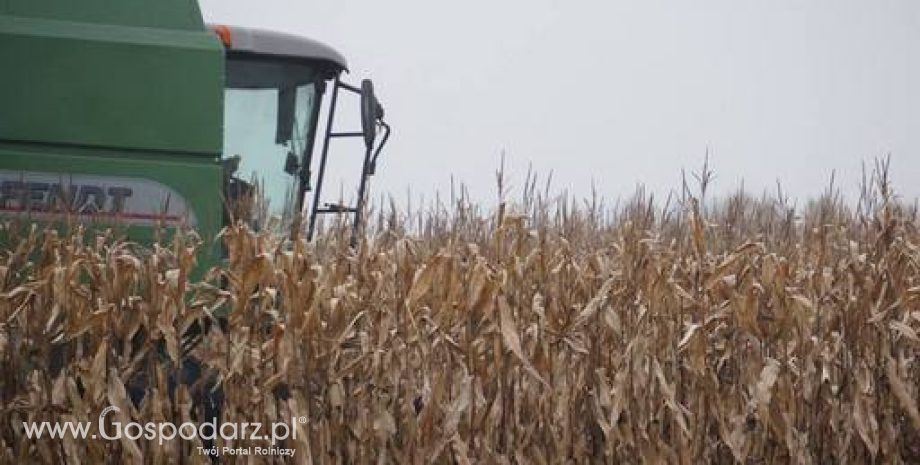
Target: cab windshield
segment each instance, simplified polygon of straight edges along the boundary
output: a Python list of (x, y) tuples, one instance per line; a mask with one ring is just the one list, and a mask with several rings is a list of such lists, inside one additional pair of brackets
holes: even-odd
[(285, 169), (289, 155), (294, 157), (299, 163), (313, 136), (311, 132), (318, 105), (315, 82), (316, 74), (314, 69), (303, 64), (254, 58), (228, 58), (225, 98), (224, 123), (224, 157), (225, 193), (229, 218), (246, 221), (263, 226), (271, 216), (287, 220), (296, 205), (297, 176), (289, 174)]

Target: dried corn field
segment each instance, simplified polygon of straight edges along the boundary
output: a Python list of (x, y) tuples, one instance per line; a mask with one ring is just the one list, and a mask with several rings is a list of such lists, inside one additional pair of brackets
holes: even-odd
[[(284, 446), (297, 449), (293, 458), (220, 456), (222, 463), (710, 463), (917, 463), (920, 459), (920, 414), (917, 401), (920, 376), (920, 236), (916, 211), (893, 201), (884, 183), (851, 210), (830, 194), (797, 209), (780, 196), (755, 198), (739, 194), (720, 202), (703, 202), (686, 193), (667, 206), (641, 195), (616, 208), (551, 200), (528, 187), (521, 199), (485, 213), (462, 201), (408, 217), (382, 212), (356, 252), (348, 247), (347, 230), (331, 227), (313, 244), (231, 227), (222, 234), (230, 263), (210, 271), (202, 282), (189, 281), (197, 245), (191, 235), (142, 255), (131, 244), (79, 231), (62, 236), (36, 229), (2, 257), (0, 326), (0, 462), (9, 463), (211, 463), (197, 451), (200, 440), (28, 439), (22, 422), (95, 422), (105, 407), (120, 407), (112, 422), (204, 421), (207, 403), (219, 399), (220, 422), (289, 422), (292, 417), (307, 416)], [(218, 446), (249, 447), (259, 442), (216, 440)]]

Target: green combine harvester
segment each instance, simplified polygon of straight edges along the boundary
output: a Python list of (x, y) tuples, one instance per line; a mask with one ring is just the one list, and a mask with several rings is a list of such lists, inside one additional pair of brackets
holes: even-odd
[[(127, 239), (142, 244), (153, 239), (155, 230), (193, 227), (206, 242), (204, 263), (214, 263), (220, 256), (220, 248), (213, 240), (223, 226), (238, 219), (263, 228), (269, 217), (281, 219), (281, 224), (304, 224), (308, 237), (312, 237), (319, 214), (349, 214), (357, 239), (368, 182), (390, 133), (370, 80), (353, 87), (340, 79), (348, 68), (344, 56), (318, 41), (276, 32), (224, 26), (205, 26), (196, 0), (4, 0), (0, 2), (0, 138), (0, 217), (22, 219), (24, 223), (76, 221), (100, 227), (120, 226)], [(322, 188), (331, 141), (345, 136), (364, 139), (365, 154), (354, 206), (321, 203)], [(333, 126), (341, 92), (358, 95), (362, 114), (360, 131), (336, 132)], [(322, 139), (321, 156), (314, 158), (318, 137)], [(311, 205), (305, 205), (308, 191), (313, 191)], [(324, 95), (331, 94), (330, 103), (323, 108)], [(321, 109), (327, 119), (320, 129)]]

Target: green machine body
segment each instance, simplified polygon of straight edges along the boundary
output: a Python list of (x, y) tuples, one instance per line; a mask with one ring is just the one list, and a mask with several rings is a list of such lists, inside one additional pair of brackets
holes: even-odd
[[(336, 98), (340, 89), (358, 91), (364, 107), (375, 110), (359, 132), (370, 140), (359, 191), (362, 199), (372, 165), (387, 139), (375, 140), (377, 128), (386, 126), (374, 94), (341, 82), (348, 65), (340, 53), (319, 42), (294, 35), (236, 27), (205, 25), (196, 0), (0, 0), (0, 183), (0, 217), (40, 223), (81, 222), (94, 228), (110, 227), (134, 243), (145, 244), (159, 232), (185, 227), (194, 229), (204, 241), (200, 269), (217, 262), (221, 255), (217, 234), (229, 221), (244, 220), (259, 228), (271, 224), (300, 224), (292, 219), (307, 212), (310, 226), (325, 209), (317, 207), (330, 140), (346, 134), (333, 131)], [(327, 84), (335, 83), (323, 138), (318, 135), (319, 119)], [(322, 140), (322, 157), (317, 177), (312, 168), (317, 140)], [(312, 210), (304, 207), (308, 192), (315, 190)], [(260, 202), (246, 202), (259, 195)], [(356, 231), (361, 217), (356, 214)]]

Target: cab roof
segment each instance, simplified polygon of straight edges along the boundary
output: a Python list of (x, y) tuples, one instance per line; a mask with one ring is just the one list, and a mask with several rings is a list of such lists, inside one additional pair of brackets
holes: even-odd
[(330, 46), (315, 40), (287, 33), (238, 26), (210, 25), (211, 30), (215, 32), (221, 39), (229, 53), (236, 53), (265, 55), (326, 62), (334, 66), (339, 71), (348, 69), (347, 61), (343, 55)]

